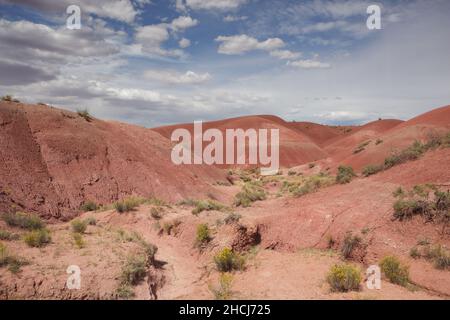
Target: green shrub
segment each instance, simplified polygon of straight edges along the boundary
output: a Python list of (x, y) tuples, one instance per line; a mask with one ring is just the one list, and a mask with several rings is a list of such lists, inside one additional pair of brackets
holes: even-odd
[(397, 257), (393, 256), (387, 256), (381, 260), (380, 265), (381, 271), (383, 272), (390, 282), (403, 286), (407, 286), (409, 283), (409, 272), (408, 267), (402, 264)]
[(394, 204), (394, 218), (402, 221), (407, 219), (411, 219), (414, 215), (426, 215), (430, 212), (431, 208), (428, 202), (420, 200), (410, 199), (398, 199)]
[(337, 264), (332, 267), (327, 276), (327, 281), (330, 286), (332, 291), (337, 292), (346, 292), (354, 290), (359, 290), (360, 283), (362, 279), (361, 272), (357, 267), (347, 264)]
[(118, 288), (116, 290), (117, 296), (122, 299), (129, 299), (135, 296), (134, 290), (133, 289), (130, 285), (126, 284), (120, 284)]
[(114, 207), (116, 211), (120, 213), (129, 212), (134, 210), (140, 205), (144, 202), (144, 200), (140, 198), (135, 197), (131, 197), (124, 200), (114, 203)]
[(29, 232), (24, 236), (24, 240), (27, 245), (31, 247), (41, 247), (51, 242), (51, 237), (47, 229), (37, 229), (39, 230), (34, 230)]
[(413, 259), (417, 259), (421, 257), (421, 255), (418, 248), (416, 247), (412, 247), (414, 248), (411, 248), (409, 255), (410, 253), (410, 255)]
[(369, 145), (371, 141), (367, 141), (365, 142), (364, 142), (359, 145), (358, 146), (353, 152), (355, 154), (357, 154), (365, 150), (365, 147)]
[(348, 232), (345, 237), (342, 244), (341, 253), (343, 257), (343, 258), (347, 259), (351, 257), (353, 251), (357, 246), (361, 244), (362, 239), (358, 236), (351, 235), (353, 234), (349, 232)]
[(415, 141), (411, 146), (399, 152), (397, 152), (385, 159), (385, 161), (384, 165), (385, 169), (390, 168), (396, 165), (409, 161), (418, 159), (426, 150), (425, 145), (418, 141)]
[(85, 219), (85, 221), (88, 225), (95, 226), (97, 224), (97, 220), (93, 217), (89, 217)]
[(381, 165), (369, 165), (365, 167), (362, 172), (363, 176), (368, 177), (368, 176), (376, 174), (382, 171), (383, 171), (384, 167)]
[(354, 172), (352, 167), (348, 166), (339, 166), (338, 169), (338, 173), (336, 177), (336, 182), (340, 184), (345, 184), (350, 182), (356, 175)]
[(162, 227), (162, 232), (168, 235), (175, 234), (177, 233), (177, 228), (181, 223), (181, 221), (177, 219), (170, 221), (165, 221)]
[(234, 213), (230, 213), (224, 220), (225, 224), (230, 224), (235, 223), (240, 221), (241, 215), (239, 214)]
[(325, 173), (320, 173), (320, 174), (308, 177), (303, 183), (299, 184), (288, 185), (288, 189), (295, 197), (299, 197), (316, 191), (321, 188), (329, 186), (334, 184), (334, 179), (329, 175)]
[(425, 252), (424, 254), (425, 258), (432, 261), (434, 265), (437, 269), (446, 269), (450, 268), (450, 253), (441, 245), (435, 245), (433, 246), (428, 246), (425, 248)]
[(78, 111), (77, 109), (77, 114), (81, 117), (85, 119), (87, 122), (91, 122), (93, 119), (93, 118), (90, 114), (88, 110), (89, 109), (79, 109)]
[(260, 182), (248, 182), (243, 185), (241, 192), (237, 193), (234, 201), (235, 206), (250, 207), (252, 203), (258, 201), (262, 201), (266, 199), (266, 194)]
[(228, 248), (224, 248), (218, 253), (214, 256), (214, 261), (218, 270), (221, 272), (228, 272), (234, 270), (242, 270), (244, 266), (245, 261), (243, 257), (242, 257), (238, 254), (232, 251), (232, 249)]
[(125, 264), (122, 269), (121, 278), (121, 283), (123, 284), (136, 285), (146, 277), (147, 271), (147, 258), (142, 255), (132, 255), (128, 257), (128, 258)]
[(74, 241), (75, 245), (80, 249), (85, 247), (85, 243), (83, 239), (83, 237), (81, 233), (74, 233), (72, 234)]
[(85, 220), (76, 219), (71, 222), (72, 231), (75, 233), (79, 233), (82, 234), (86, 231), (88, 224), (86, 220)]
[(43, 228), (45, 225), (43, 221), (36, 215), (27, 213), (19, 212), (15, 212), (17, 213), (8, 213), (3, 215), (3, 219), (9, 226), (22, 228), (23, 229), (34, 230)]
[(0, 267), (3, 267), (8, 266), (9, 271), (15, 274), (19, 272), (22, 266), (28, 264), (27, 260), (10, 255), (7, 248), (4, 244), (0, 243)]
[(231, 297), (231, 289), (233, 278), (232, 274), (227, 273), (223, 273), (220, 275), (219, 282), (219, 286), (218, 288), (210, 287), (212, 286), (209, 287), (214, 296), (215, 300), (229, 300)]
[(204, 211), (214, 211), (212, 210), (220, 211), (224, 209), (225, 207), (224, 205), (216, 201), (212, 200), (198, 200), (200, 201), (195, 201), (195, 207), (192, 211), (192, 214), (197, 215)]
[(163, 217), (163, 213), (164, 209), (163, 208), (158, 206), (159, 207), (152, 207), (150, 211), (151, 217), (155, 219), (155, 220), (159, 220)]
[(87, 201), (80, 207), (80, 211), (81, 209), (84, 213), (85, 212), (95, 211), (100, 208), (99, 207), (95, 202), (91, 201)]
[(13, 240), (17, 240), (21, 237), (19, 235), (11, 233), (11, 232), (4, 230), (0, 230), (0, 240), (12, 241)]
[(207, 224), (201, 224), (197, 226), (196, 237), (196, 244), (197, 246), (201, 246), (207, 243), (211, 240), (210, 232), (209, 228)]

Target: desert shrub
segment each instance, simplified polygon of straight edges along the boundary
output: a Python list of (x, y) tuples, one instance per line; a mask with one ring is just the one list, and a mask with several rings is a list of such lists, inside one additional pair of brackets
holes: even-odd
[(234, 270), (242, 270), (245, 262), (243, 257), (236, 253), (231, 249), (229, 248), (224, 248), (218, 253), (214, 256), (214, 261), (218, 270), (221, 272), (228, 272)]
[(441, 245), (435, 245), (433, 246), (426, 246), (423, 255), (425, 258), (433, 262), (434, 266), (438, 269), (446, 269), (450, 268), (450, 253)]
[(347, 259), (351, 257), (353, 251), (357, 246), (361, 244), (362, 240), (359, 236), (355, 235), (352, 235), (352, 233), (348, 232), (345, 237), (341, 248), (341, 253), (343, 257), (343, 258)]
[(73, 232), (82, 234), (86, 231), (88, 224), (89, 223), (85, 220), (76, 219), (71, 222), (71, 227)]
[(89, 109), (79, 109), (78, 111), (77, 109), (77, 114), (81, 117), (85, 119), (87, 122), (91, 122), (93, 119), (93, 118), (90, 114), (88, 110)]
[(100, 208), (99, 207), (95, 202), (91, 201), (87, 201), (81, 205), (80, 210), (83, 210), (81, 211), (85, 212), (95, 211)]
[(4, 95), (6, 96), (2, 96), (1, 99), (3, 101), (12, 102), (13, 98), (11, 95)]
[(314, 163), (310, 163), (308, 166), (309, 169), (311, 169), (315, 167), (317, 165)]
[(393, 256), (387, 256), (381, 260), (379, 265), (382, 271), (390, 282), (403, 286), (407, 286), (409, 282), (409, 272), (408, 267), (402, 264), (397, 257)]
[(27, 245), (31, 247), (42, 247), (49, 243), (50, 243), (51, 239), (50, 232), (46, 229), (39, 229), (37, 230), (33, 230), (29, 232), (24, 236), (24, 240)]
[(122, 267), (121, 279), (121, 283), (123, 284), (136, 285), (145, 278), (147, 271), (147, 258), (143, 255), (132, 255), (127, 258), (126, 264)]
[(339, 166), (338, 169), (338, 173), (336, 177), (336, 182), (340, 184), (345, 184), (350, 182), (356, 175), (354, 172), (352, 167), (348, 166)]
[(394, 204), (394, 218), (402, 221), (411, 218), (416, 215), (424, 215), (428, 213), (430, 209), (430, 205), (426, 201), (413, 199), (398, 199)]
[(252, 203), (258, 201), (262, 201), (266, 199), (266, 194), (261, 184), (257, 182), (249, 182), (244, 184), (241, 191), (237, 194), (236, 194), (234, 202), (235, 206), (250, 207)]
[(163, 212), (164, 210), (163, 208), (158, 206), (159, 207), (152, 207), (150, 210), (150, 214), (152, 218), (156, 220), (160, 220), (163, 216)]
[(170, 207), (170, 204), (163, 200), (155, 197), (152, 197), (144, 201), (145, 204), (156, 206), (159, 207)]
[(21, 237), (17, 234), (15, 234), (5, 230), (0, 230), (0, 240), (3, 240), (10, 241), (19, 239)]
[(418, 248), (416, 247), (412, 247), (409, 253), (409, 254), (413, 259), (417, 259), (421, 257), (421, 255)]
[(197, 215), (204, 211), (210, 211), (215, 210), (220, 211), (224, 209), (225, 207), (224, 205), (216, 201), (212, 200), (201, 200), (195, 202), (195, 207), (192, 211), (192, 214)]
[(72, 234), (76, 247), (80, 249), (85, 247), (85, 243), (83, 237), (81, 233), (74, 233)]
[(142, 204), (144, 200), (140, 198), (134, 197), (130, 197), (128, 198), (114, 203), (114, 208), (117, 212), (121, 213), (128, 212), (135, 210), (138, 206)]
[(425, 145), (418, 141), (415, 141), (411, 146), (399, 152), (393, 153), (392, 155), (385, 159), (384, 165), (385, 169), (390, 168), (396, 165), (409, 161), (418, 159), (426, 150)]
[(334, 247), (332, 246), (334, 246), (336, 242), (332, 235), (327, 235), (326, 240), (327, 244), (327, 248), (330, 249)]
[(228, 273), (223, 273), (220, 275), (219, 282), (219, 286), (220, 287), (216, 288), (209, 286), (210, 290), (213, 294), (215, 299), (218, 300), (229, 300), (231, 297), (231, 289), (233, 278), (232, 274)]
[(288, 186), (288, 190), (296, 197), (299, 197), (316, 191), (323, 187), (331, 186), (334, 182), (334, 179), (329, 175), (325, 173), (320, 173), (320, 174), (308, 177), (304, 182), (299, 184), (295, 184)]
[(201, 224), (197, 226), (196, 237), (196, 244), (197, 246), (201, 246), (209, 242), (211, 238), (209, 228), (207, 224)]
[(93, 217), (89, 217), (85, 219), (85, 221), (88, 225), (95, 226), (97, 224), (97, 220)]
[(327, 281), (330, 286), (332, 291), (337, 292), (346, 292), (354, 290), (359, 290), (360, 283), (362, 279), (361, 273), (359, 269), (353, 265), (345, 264), (337, 264), (332, 267), (327, 276)]
[(117, 296), (122, 299), (129, 299), (135, 296), (134, 290), (133, 289), (130, 285), (126, 284), (120, 284), (116, 291)]
[(181, 223), (181, 221), (176, 219), (175, 220), (169, 221), (164, 222), (162, 228), (162, 232), (168, 235), (175, 234), (177, 233), (177, 228)]
[(362, 172), (363, 176), (368, 177), (368, 176), (376, 174), (382, 171), (383, 171), (384, 167), (381, 165), (369, 165), (365, 167)]
[(365, 142), (364, 142), (357, 146), (357, 148), (352, 152), (355, 154), (357, 154), (365, 150), (365, 147), (369, 145), (371, 141), (367, 141)]
[(405, 196), (405, 194), (404, 190), (400, 187), (399, 187), (393, 192), (393, 196), (397, 198), (400, 197), (400, 198)]
[(154, 265), (155, 261), (155, 257), (158, 250), (158, 248), (156, 245), (143, 241), (142, 240), (141, 245), (147, 258), (147, 265)]
[(225, 224), (230, 224), (235, 223), (240, 221), (241, 215), (239, 214), (234, 213), (230, 213), (224, 220)]
[(384, 142), (383, 141), (382, 139), (381, 139), (377, 139), (375, 144), (378, 145)]
[(43, 221), (36, 215), (27, 213), (19, 212), (15, 212), (17, 213), (8, 213), (3, 215), (3, 219), (9, 226), (22, 228), (23, 229), (34, 230), (43, 228), (45, 225)]
[(24, 259), (16, 257), (10, 254), (7, 248), (4, 244), (0, 243), (0, 267), (3, 267), (8, 266), (9, 271), (15, 274), (19, 272), (22, 266), (28, 264), (28, 262)]
[(292, 176), (296, 175), (296, 171), (293, 170), (289, 170), (288, 172), (288, 176)]

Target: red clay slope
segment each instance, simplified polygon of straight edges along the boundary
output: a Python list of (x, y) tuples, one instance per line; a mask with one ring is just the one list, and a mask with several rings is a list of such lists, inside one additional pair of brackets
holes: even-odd
[[(290, 128), (289, 124), (280, 118), (273, 116), (261, 115), (263, 116), (250, 116), (203, 123), (203, 130), (214, 128), (221, 130), (224, 135), (225, 129), (241, 129), (245, 130), (250, 129), (279, 129), (280, 141), (280, 165), (283, 167), (291, 167), (328, 157), (326, 153), (306, 135), (296, 130)], [(153, 130), (170, 139), (172, 132), (178, 128), (183, 128), (187, 129), (192, 133), (193, 124), (182, 124), (155, 128)]]
[[(375, 130), (369, 133), (365, 130), (361, 130), (350, 136), (348, 141), (338, 141), (336, 145), (326, 147), (326, 149), (331, 155), (336, 163), (341, 163), (349, 165), (358, 170), (369, 164), (382, 164), (386, 158), (396, 150), (400, 150), (410, 146), (415, 140), (426, 141), (434, 135), (446, 134), (450, 129), (450, 106), (446, 106), (424, 114), (405, 122), (394, 125), (390, 128), (386, 126), (381, 130)], [(369, 145), (361, 152), (357, 154), (353, 154), (353, 150), (358, 146), (358, 144), (365, 141), (371, 141)], [(342, 148), (340, 152), (334, 153), (331, 147)], [(376, 144), (376, 139), (380, 139), (381, 143)]]
[(93, 200), (104, 205), (130, 195), (154, 196), (169, 200), (177, 200), (190, 196), (203, 195), (216, 192), (211, 184), (226, 177), (221, 170), (212, 167), (196, 166), (185, 167), (173, 165), (170, 159), (171, 142), (152, 130), (125, 124), (107, 122), (95, 119), (90, 122), (71, 112), (39, 105), (28, 105), (0, 102), (0, 158), (2, 164), (0, 168), (0, 212), (15, 210), (25, 210), (37, 212), (48, 218), (67, 218), (76, 214), (81, 204), (86, 200)]
[(330, 126), (324, 125), (308, 122), (288, 122), (289, 127), (293, 129), (298, 131), (307, 136), (319, 146), (323, 147), (333, 141), (343, 138), (348, 135), (354, 132), (359, 127), (353, 126)]

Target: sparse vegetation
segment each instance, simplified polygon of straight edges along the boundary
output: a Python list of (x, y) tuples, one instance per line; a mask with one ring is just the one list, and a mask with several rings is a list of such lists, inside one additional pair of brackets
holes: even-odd
[(181, 223), (181, 221), (177, 219), (173, 220), (164, 222), (162, 228), (160, 232), (164, 233), (168, 235), (176, 235), (178, 231), (177, 228)]
[(239, 222), (241, 215), (239, 214), (234, 213), (230, 213), (224, 220), (225, 224), (230, 224)]
[(20, 103), (20, 100), (14, 98), (10, 95), (4, 95), (6, 96), (2, 96), (1, 99), (3, 101), (9, 102)]
[(383, 165), (369, 165), (365, 167), (364, 168), (362, 172), (363, 176), (366, 177), (376, 174), (382, 171), (383, 171), (384, 168)]
[(210, 231), (208, 225), (206, 224), (201, 224), (197, 226), (196, 237), (196, 246), (201, 247), (208, 243), (211, 239)]
[(443, 246), (439, 244), (435, 245), (431, 245), (428, 243), (418, 244), (419, 247), (413, 247), (410, 251), (410, 256), (415, 259), (424, 258), (429, 261), (432, 262), (435, 268), (443, 270), (450, 269), (450, 252)]
[(163, 208), (158, 206), (159, 207), (152, 207), (150, 210), (150, 214), (152, 218), (156, 220), (160, 220), (163, 216), (164, 209)]
[(371, 142), (372, 141), (367, 141), (365, 142), (364, 142), (357, 146), (357, 148), (352, 152), (355, 154), (357, 154), (365, 150), (365, 149)]
[[(447, 224), (450, 222), (450, 192), (439, 191), (434, 185), (423, 185), (421, 186), (416, 186), (406, 194), (402, 189), (397, 189), (394, 195), (398, 199), (394, 204), (394, 218), (401, 221), (406, 220), (418, 215), (426, 219), (426, 221)], [(431, 198), (429, 194), (433, 192), (433, 196)]]
[(76, 233), (82, 234), (85, 233), (86, 230), (88, 225), (88, 221), (84, 220), (76, 219), (71, 222), (71, 227), (73, 232)]
[(233, 279), (233, 275), (229, 273), (222, 273), (220, 276), (219, 280), (219, 284), (218, 288), (215, 288), (211, 286), (209, 286), (210, 291), (213, 293), (215, 299), (218, 300), (229, 300), (231, 297), (231, 288)]
[(356, 267), (352, 265), (348, 264), (337, 264), (332, 267), (327, 276), (327, 280), (333, 292), (346, 292), (355, 290), (359, 290), (360, 285), (362, 278), (360, 270)]
[(88, 202), (83, 203), (80, 208), (81, 211), (86, 212), (95, 211), (99, 209), (99, 207), (95, 202), (91, 201), (86, 201)]
[(85, 219), (85, 221), (88, 225), (95, 226), (97, 224), (97, 220), (93, 217), (89, 217)]
[(292, 182), (284, 181), (281, 191), (287, 191), (293, 194), (293, 196), (298, 197), (302, 196), (306, 194), (314, 192), (323, 187), (329, 186), (334, 184), (334, 178), (329, 175), (329, 174), (321, 172), (321, 173), (309, 177), (300, 181), (296, 181)]
[(128, 257), (128, 258), (125, 264), (122, 269), (121, 282), (132, 285), (136, 285), (145, 278), (147, 270), (147, 258), (143, 255), (132, 255)]
[(24, 236), (24, 240), (27, 245), (31, 247), (42, 247), (51, 242), (51, 238), (50, 234), (48, 230), (43, 228), (44, 229), (33, 230), (29, 232)]
[(293, 170), (289, 170), (288, 172), (288, 176), (292, 176), (296, 175), (296, 171)]
[(357, 246), (361, 244), (362, 240), (359, 236), (355, 235), (354, 236), (351, 232), (347, 232), (342, 244), (341, 251), (342, 257), (345, 259), (349, 259), (351, 256), (353, 251)]
[(85, 119), (87, 122), (91, 122), (93, 119), (93, 118), (90, 114), (88, 110), (89, 109), (79, 109), (78, 111), (77, 109), (77, 114), (81, 117)]
[(397, 257), (393, 256), (387, 256), (381, 260), (379, 265), (382, 271), (390, 282), (406, 287), (409, 283), (409, 271), (407, 266), (403, 265)]
[(262, 182), (256, 181), (258, 182), (248, 182), (244, 184), (241, 191), (235, 197), (234, 202), (235, 206), (250, 207), (252, 203), (258, 201), (262, 201), (266, 199), (266, 194), (262, 186)]
[(15, 213), (10, 213), (4, 214), (2, 218), (9, 226), (14, 227), (31, 230), (35, 230), (43, 228), (45, 225), (43, 221), (36, 215), (22, 212), (17, 212)]
[(310, 163), (308, 166), (309, 169), (311, 169), (315, 167), (317, 165), (314, 163)]
[(354, 172), (352, 167), (348, 166), (339, 166), (338, 169), (338, 173), (336, 177), (336, 182), (340, 184), (345, 184), (350, 182), (356, 175)]
[(381, 139), (377, 139), (375, 144), (378, 145), (383, 143), (383, 140)]
[(244, 267), (245, 261), (243, 257), (236, 253), (230, 248), (224, 248), (218, 253), (214, 256), (214, 261), (219, 272), (228, 272), (234, 270), (242, 270)]
[(75, 244), (77, 248), (81, 249), (85, 247), (85, 243), (82, 234), (76, 232), (72, 234), (74, 241)]
[(21, 237), (17, 234), (15, 234), (5, 230), (0, 230), (0, 240), (4, 240), (9, 241), (17, 240)]
[(212, 200), (201, 200), (195, 202), (195, 207), (192, 211), (192, 214), (197, 215), (204, 211), (211, 211), (215, 210), (217, 211), (221, 211), (226, 208), (225, 207), (224, 205), (216, 201)]
[(145, 199), (134, 197), (130, 197), (121, 201), (115, 202), (113, 206), (116, 211), (120, 213), (123, 213), (132, 211), (136, 209), (137, 207), (145, 202)]
[(0, 268), (7, 266), (8, 266), (8, 270), (12, 273), (16, 274), (16, 273), (20, 272), (22, 266), (27, 265), (28, 263), (25, 259), (19, 258), (10, 254), (7, 248), (4, 244), (0, 242)]

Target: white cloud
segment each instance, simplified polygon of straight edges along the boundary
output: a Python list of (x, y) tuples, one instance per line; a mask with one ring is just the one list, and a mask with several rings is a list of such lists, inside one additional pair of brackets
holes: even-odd
[(185, 73), (181, 73), (174, 71), (153, 70), (149, 70), (144, 73), (144, 78), (160, 81), (165, 83), (174, 84), (198, 84), (206, 82), (212, 79), (210, 73), (198, 74), (192, 71), (188, 71)]
[(270, 38), (266, 40), (261, 42), (254, 38), (246, 35), (236, 35), (234, 36), (220, 36), (215, 39), (217, 42), (221, 42), (217, 51), (222, 54), (233, 55), (238, 55), (247, 52), (255, 50), (273, 51), (282, 47), (286, 45), (281, 39), (277, 38)]
[(369, 114), (365, 112), (351, 111), (332, 111), (323, 113), (319, 114), (314, 115), (321, 119), (334, 122), (344, 122), (359, 121), (368, 119), (370, 116)]
[(215, 10), (226, 11), (236, 9), (247, 2), (247, 0), (177, 0), (176, 5), (178, 10), (184, 11), (188, 8), (195, 10)]
[(228, 15), (223, 18), (224, 23), (225, 22), (229, 22), (244, 21), (248, 19), (248, 16), (238, 16), (232, 15)]
[(291, 66), (296, 67), (303, 69), (324, 69), (331, 68), (331, 66), (329, 63), (325, 63), (315, 60), (305, 59), (307, 60), (298, 60), (286, 63)]
[(302, 54), (301, 52), (293, 52), (289, 50), (277, 50), (270, 52), (270, 55), (274, 57), (278, 58), (282, 60), (294, 60), (300, 58)]
[(182, 49), (189, 47), (191, 45), (191, 41), (189, 39), (183, 38), (179, 41), (179, 44), (180, 48), (184, 48)]
[[(184, 51), (177, 49), (170, 50), (163, 48), (163, 44), (170, 39), (170, 32), (175, 33), (181, 32), (198, 24), (198, 20), (192, 18), (188, 16), (180, 16), (172, 21), (171, 23), (164, 23), (153, 25), (149, 25), (136, 28), (135, 38), (138, 43), (133, 44), (132, 50), (136, 52), (143, 51), (143, 52), (159, 56), (170, 57), (180, 57), (184, 56)], [(187, 39), (182, 39), (179, 43), (180, 47), (184, 48), (190, 45)]]
[[(45, 13), (56, 14), (63, 14), (68, 6), (74, 4), (80, 6), (83, 13), (94, 14), (103, 18), (108, 18), (128, 23), (132, 23), (138, 13), (134, 7), (132, 1), (128, 0), (79, 0), (75, 1), (71, 0), (60, 0), (56, 1), (52, 0), (41, 0), (37, 1), (23, 0), (0, 0), (0, 4), (4, 3), (9, 4), (18, 4), (27, 6)], [(140, 0), (140, 2), (148, 2), (145, 0)]]

